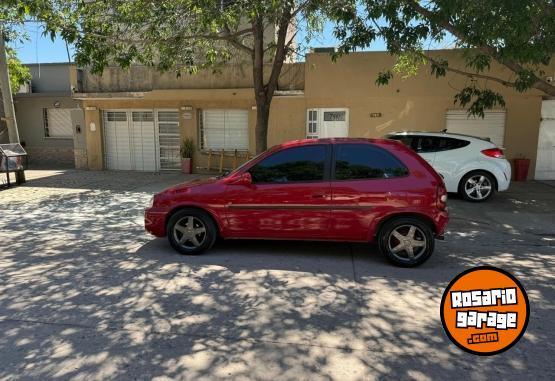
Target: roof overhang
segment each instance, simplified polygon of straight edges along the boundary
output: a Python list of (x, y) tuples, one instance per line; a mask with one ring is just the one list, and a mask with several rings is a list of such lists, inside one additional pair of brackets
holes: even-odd
[(82, 100), (111, 100), (134, 99), (140, 99), (144, 98), (145, 92), (108, 92), (104, 93), (73, 93), (73, 99)]

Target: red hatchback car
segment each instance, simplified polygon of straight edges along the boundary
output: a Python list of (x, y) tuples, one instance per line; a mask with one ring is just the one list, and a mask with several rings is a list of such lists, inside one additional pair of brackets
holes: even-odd
[(264, 239), (319, 240), (365, 242), (377, 241), (381, 252), (393, 263), (402, 266), (416, 266), (427, 260), (433, 252), (435, 238), (442, 238), (448, 218), (446, 206), (446, 191), (441, 177), (416, 153), (395, 140), (342, 138), (338, 139), (314, 139), (289, 142), (272, 148), (225, 176), (190, 181), (170, 188), (154, 196), (151, 207), (145, 210), (145, 229), (158, 237), (168, 236), (170, 244), (179, 252), (185, 254), (198, 254), (210, 248), (218, 237), (225, 239)]

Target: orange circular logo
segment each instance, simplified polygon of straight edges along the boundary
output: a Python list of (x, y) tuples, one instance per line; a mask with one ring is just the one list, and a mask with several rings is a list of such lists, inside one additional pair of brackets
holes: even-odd
[(480, 266), (463, 272), (453, 279), (444, 292), (441, 303), (441, 318), (444, 329), (450, 339), (462, 349), (470, 353), (480, 355), (492, 355), (503, 352), (511, 347), (523, 336), (529, 320), (530, 310), (528, 298), (524, 288), (514, 276), (503, 270), (490, 266)]

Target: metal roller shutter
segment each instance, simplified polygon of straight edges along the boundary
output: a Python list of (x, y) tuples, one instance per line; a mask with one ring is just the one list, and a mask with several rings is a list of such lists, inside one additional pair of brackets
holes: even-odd
[(73, 137), (71, 115), (71, 109), (64, 109), (52, 108), (47, 110), (48, 126), (48, 137), (60, 137), (69, 138)]
[(202, 148), (216, 150), (248, 150), (249, 139), (248, 138), (248, 111), (237, 109), (208, 109), (203, 111)]
[(488, 138), (499, 147), (504, 147), (505, 124), (506, 114), (504, 110), (494, 111), (486, 111), (484, 118), (471, 116), (469, 118), (467, 110), (448, 110), (446, 116), (446, 124), (447, 132), (464, 134), (484, 138)]

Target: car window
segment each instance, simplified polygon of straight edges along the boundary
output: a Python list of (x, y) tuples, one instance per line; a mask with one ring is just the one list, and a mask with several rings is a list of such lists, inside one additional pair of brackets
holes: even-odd
[(427, 153), (436, 152), (436, 149), (437, 139), (431, 136), (419, 136), (417, 142), (414, 147), (413, 147), (416, 152), (421, 153)]
[(396, 140), (401, 142), (405, 145), (410, 148), (413, 148), (412, 145), (414, 138), (413, 140), (413, 136), (403, 135), (389, 135), (388, 138), (391, 139)]
[(369, 144), (340, 144), (336, 146), (334, 179), (339, 180), (365, 179), (388, 178), (408, 175), (408, 170), (395, 156), (383, 149)]
[(308, 145), (310, 146), (295, 147), (283, 150), (275, 153), (264, 159), (249, 170), (253, 183), (280, 183), (320, 181), (324, 179), (324, 171), (326, 156), (326, 145)]
[(439, 151), (444, 151), (456, 149), (464, 147), (470, 144), (470, 142), (465, 140), (452, 138), (443, 137), (441, 138), (437, 138), (437, 143), (436, 150)]

